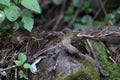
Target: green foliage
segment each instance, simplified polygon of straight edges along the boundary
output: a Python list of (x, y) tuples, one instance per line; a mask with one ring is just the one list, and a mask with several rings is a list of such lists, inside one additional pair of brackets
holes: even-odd
[(22, 0), (13, 0), (16, 4), (20, 2)]
[[(30, 69), (31, 67), (31, 65), (27, 63), (24, 62), (27, 60), (26, 54), (25, 56), (25, 53), (19, 53), (18, 58), (19, 59), (14, 61), (16, 66), (19, 67), (23, 67), (25, 69)], [(19, 77), (22, 78), (28, 79), (25, 73), (21, 70), (19, 72)]]
[(2, 23), (4, 21), (5, 17), (5, 15), (3, 11), (0, 11), (0, 23)]
[[(82, 6), (79, 11), (80, 14), (85, 13), (84, 15), (78, 16), (73, 25), (74, 27), (75, 28), (80, 27), (82, 25), (92, 25), (93, 21), (93, 18), (89, 15), (88, 14), (92, 12), (92, 6), (90, 0), (85, 0)], [(67, 24), (68, 23), (72, 20), (75, 13), (74, 12), (75, 9), (81, 4), (80, 1), (81, 0), (72, 0), (72, 2), (70, 2), (70, 3), (66, 12), (65, 11), (64, 20)], [(82, 16), (83, 16), (83, 17), (82, 18)]]
[(116, 24), (119, 19), (119, 17), (118, 17), (120, 14), (120, 8), (117, 8), (119, 9), (115, 10), (112, 12), (106, 15), (108, 16), (104, 17), (106, 18), (106, 22), (109, 23)]
[(92, 13), (91, 12), (93, 11), (91, 3), (91, 0), (85, 0), (82, 7), (81, 8), (80, 12)]
[(0, 0), (0, 4), (7, 6), (10, 6), (10, 0)]
[(96, 27), (98, 27), (103, 26), (101, 25), (105, 22), (101, 21), (93, 21), (93, 25)]
[(25, 62), (27, 58), (25, 54), (26, 53), (19, 53), (18, 58), (18, 60), (22, 62), (23, 64)]
[(22, 66), (23, 64), (21, 61), (17, 60), (13, 61), (15, 62), (16, 66)]
[(104, 71), (105, 69), (105, 71), (110, 73), (110, 76), (108, 77), (106, 77), (100, 80), (118, 80), (116, 79), (120, 78), (120, 74), (119, 69), (120, 71), (120, 65), (118, 64), (116, 64), (112, 62), (108, 61), (108, 56), (105, 50), (105, 48), (101, 43), (97, 42), (92, 42), (92, 46), (93, 45), (96, 52), (99, 56), (99, 60), (101, 65), (103, 69)]
[(34, 22), (33, 18), (25, 16), (23, 16), (22, 21), (24, 25), (24, 28), (29, 31), (31, 31), (33, 27)]
[(20, 9), (16, 6), (12, 4), (11, 5), (11, 6), (5, 8), (4, 11), (4, 12), (6, 16), (9, 21), (16, 21), (20, 15)]
[[(24, 28), (30, 32), (31, 32), (33, 27), (34, 23), (33, 17), (31, 16), (33, 12), (37, 13), (41, 13), (41, 9), (37, 0), (12, 0), (14, 1), (6, 0), (0, 0), (0, 24), (1, 22), (0, 26), (4, 26), (8, 25), (14, 27), (12, 28), (16, 30), (23, 26)], [(28, 9), (22, 9), (24, 10), (19, 9), (22, 7), (18, 6), (19, 5), (23, 6)], [(20, 19), (19, 22), (17, 20), (19, 19), (22, 18), (21, 22)], [(27, 14), (24, 12), (30, 13), (26, 15)], [(3, 24), (3, 23), (8, 23), (4, 25)]]
[(17, 67), (18, 66), (22, 66), (23, 64), (23, 68), (30, 68), (30, 65), (27, 63), (24, 62), (27, 60), (26, 54), (25, 56), (25, 53), (19, 53), (18, 58), (19, 59), (14, 61)]
[(63, 0), (52, 0), (54, 4), (59, 5), (61, 4)]
[[(118, 9), (111, 12), (112, 13), (106, 14), (105, 18), (104, 15), (102, 18), (101, 16), (99, 20), (94, 20), (94, 16), (98, 15), (97, 14), (93, 15), (94, 13), (93, 12), (93, 8), (92, 1), (90, 0), (84, 0), (84, 1), (79, 11), (79, 15), (78, 13), (77, 19), (75, 19), (75, 21), (73, 25), (72, 24), (73, 28), (77, 28), (83, 25), (88, 25), (92, 26), (99, 27), (104, 24), (106, 23), (110, 23), (115, 24), (118, 22), (119, 18), (118, 16), (120, 15), (120, 8), (118, 8)], [(80, 0), (72, 0), (67, 6), (67, 10), (65, 11), (64, 20), (65, 23), (70, 23), (70, 21), (72, 21), (74, 17), (75, 13), (75, 12), (78, 8), (81, 3)], [(98, 16), (101, 15), (100, 13)]]
[(93, 21), (92, 17), (88, 15), (86, 15), (82, 17), (81, 20), (81, 21), (83, 24), (92, 25)]
[(29, 9), (35, 11), (33, 12), (41, 13), (41, 8), (40, 10), (39, 5), (37, 1), (38, 0), (30, 0), (32, 1), (28, 0), (22, 0), (21, 4), (25, 7)]
[(26, 69), (27, 69), (31, 68), (31, 65), (27, 63), (26, 63), (22, 66)]
[(20, 27), (19, 23), (16, 21), (14, 22), (13, 23), (13, 28), (15, 31), (19, 29)]
[(25, 73), (21, 70), (20, 72), (19, 70), (19, 77), (21, 78), (28, 79), (28, 78)]
[(80, 0), (72, 0), (73, 5), (76, 7), (78, 7), (80, 4)]

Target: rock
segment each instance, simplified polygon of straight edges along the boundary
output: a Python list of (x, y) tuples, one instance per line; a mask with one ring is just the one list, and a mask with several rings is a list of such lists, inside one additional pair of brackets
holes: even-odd
[[(95, 63), (93, 59), (89, 56), (87, 55), (86, 54), (84, 58), (80, 58), (76, 56), (69, 55), (67, 51), (63, 48), (59, 48), (61, 49), (57, 48), (60, 50), (56, 52), (59, 52), (54, 55), (56, 56), (49, 56), (48, 58), (44, 59), (43, 60), (41, 63), (39, 63), (38, 67), (39, 71), (38, 73), (34, 75), (35, 74), (30, 74), (29, 77), (30, 75), (30, 80), (35, 80), (33, 79), (40, 80), (99, 80), (99, 72), (96, 67), (94, 63)], [(53, 54), (55, 50), (56, 51), (55, 49), (53, 52)], [(62, 45), (61, 47), (63, 47)]]

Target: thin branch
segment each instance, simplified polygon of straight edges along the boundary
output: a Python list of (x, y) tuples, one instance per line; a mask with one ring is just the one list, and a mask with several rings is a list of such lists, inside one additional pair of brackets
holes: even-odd
[(58, 17), (56, 17), (54, 18), (45, 25), (45, 27), (48, 27), (57, 20)]
[(62, 19), (64, 15), (64, 11), (66, 2), (68, 0), (63, 0), (63, 4), (61, 10), (60, 15), (57, 21), (52, 30), (56, 30), (57, 28), (57, 27)]
[(79, 15), (80, 9), (82, 6), (84, 2), (84, 0), (81, 0), (80, 4), (74, 15), (73, 19), (71, 21), (68, 26), (70, 28), (72, 28), (72, 26), (74, 23), (78, 15)]
[(14, 65), (12, 66), (7, 68), (1, 69), (0, 68), (0, 72), (6, 71), (7, 70), (12, 69), (16, 67), (18, 67)]
[(109, 58), (112, 62), (116, 64), (116, 62), (110, 55)]
[[(100, 3), (105, 16), (106, 17), (107, 16), (107, 12), (104, 6), (104, 3), (103, 4), (102, 0), (100, 0)], [(112, 22), (111, 19), (109, 23), (112, 25), (114, 24)], [(106, 0), (104, 2), (108, 2)]]
[[(101, 7), (103, 11), (105, 16), (107, 16), (107, 14), (106, 10), (104, 6), (104, 2), (101, 1), (103, 0), (100, 0)], [(106, 3), (106, 0), (105, 1)]]
[(36, 55), (34, 55), (34, 58), (36, 58), (41, 55), (44, 54), (44, 53), (54, 49), (59, 46), (63, 44), (62, 43), (58, 43), (58, 44), (52, 47), (47, 49), (43, 49), (36, 52)]
[(15, 72), (15, 77), (14, 75), (15, 79), (15, 80), (19, 79), (17, 78), (17, 74), (18, 72), (16, 67)]
[(87, 38), (86, 40), (88, 45), (90, 49), (92, 56), (95, 60), (96, 61), (96, 65), (98, 69), (102, 76), (109, 76), (109, 74), (105, 73), (101, 67), (98, 60), (96, 53), (95, 53), (93, 48), (89, 40)]
[[(102, 8), (103, 7), (99, 8), (97, 12), (93, 18), (93, 19), (97, 19), (96, 18), (100, 13), (102, 9)], [(103, 2), (103, 6), (106, 4), (107, 0), (106, 0)]]

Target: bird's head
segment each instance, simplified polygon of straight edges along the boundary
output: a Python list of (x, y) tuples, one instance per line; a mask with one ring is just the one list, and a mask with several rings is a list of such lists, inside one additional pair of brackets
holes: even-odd
[(67, 37), (72, 38), (73, 36), (73, 31), (70, 29), (69, 28), (65, 28), (63, 31), (64, 35), (64, 37)]

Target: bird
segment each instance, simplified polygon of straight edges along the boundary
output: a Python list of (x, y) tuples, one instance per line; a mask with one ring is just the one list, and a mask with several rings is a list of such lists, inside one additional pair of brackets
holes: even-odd
[(63, 30), (64, 35), (63, 38), (62, 42), (63, 46), (67, 49), (69, 53), (74, 54), (75, 53), (79, 53), (79, 50), (71, 44), (71, 40), (74, 35), (72, 31), (69, 29), (67, 28)]
[(66, 27), (63, 31), (64, 34), (62, 42), (63, 45), (67, 50), (70, 54), (80, 53), (80, 52), (84, 54), (84, 53), (88, 53), (87, 49), (85, 48), (85, 44), (82, 39), (81, 40), (78, 36), (77, 38), (77, 33), (73, 32), (71, 29), (67, 28)]

